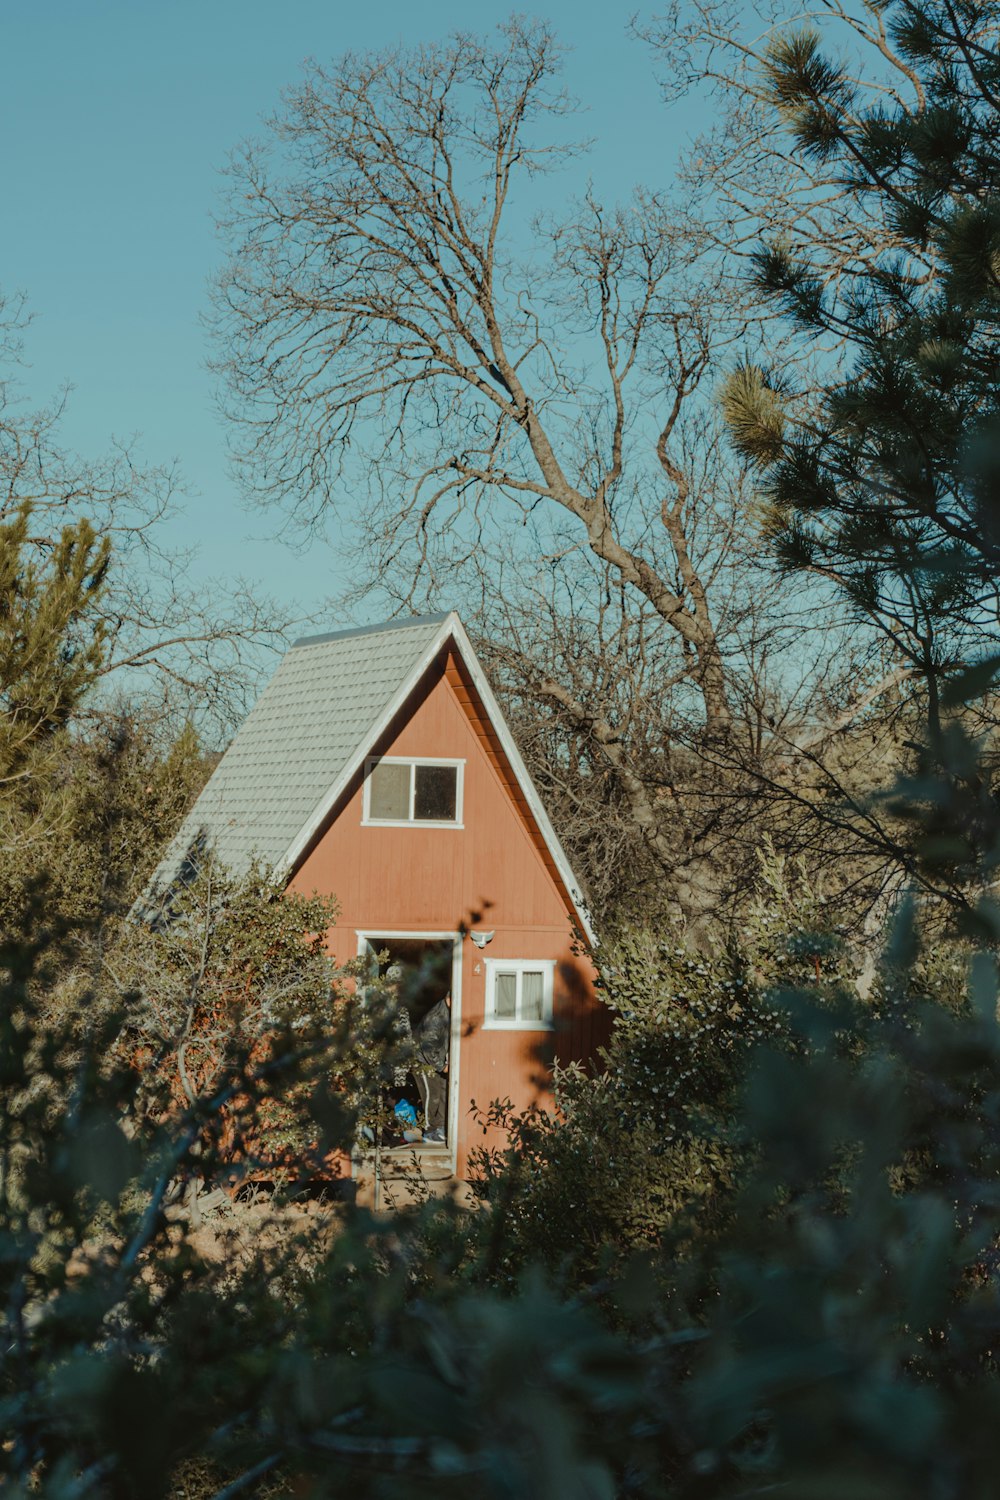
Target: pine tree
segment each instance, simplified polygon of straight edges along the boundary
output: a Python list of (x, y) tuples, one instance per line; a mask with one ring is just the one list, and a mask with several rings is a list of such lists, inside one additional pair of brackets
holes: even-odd
[(8, 782), (27, 777), (37, 756), (66, 725), (98, 673), (103, 661), (106, 624), (95, 612), (107, 570), (111, 547), (109, 537), (100, 538), (86, 518), (64, 528), (51, 544), (40, 544), (29, 535), (31, 507), (25, 504), (14, 519), (0, 526), (0, 778)]
[(756, 258), (756, 279), (806, 339), (847, 356), (826, 366), (820, 394), (790, 389), (779, 374), (749, 365), (732, 375), (723, 397), (735, 445), (761, 467), (766, 520), (779, 554), (789, 568), (809, 568), (840, 583), (859, 611), (881, 625), (896, 652), (927, 685), (932, 724), (936, 723), (940, 678), (981, 650), (983, 626), (998, 621), (995, 582), (1000, 555), (997, 438), (1000, 433), (1000, 128), (1000, 5), (898, 0), (884, 8), (890, 38), (911, 67), (924, 101), (919, 112), (863, 105), (845, 67), (825, 57), (816, 33), (803, 30), (773, 45), (767, 62), (769, 93), (800, 150), (841, 172), (861, 221), (874, 215), (891, 227), (896, 244), (883, 255), (876, 274), (832, 277), (824, 264), (801, 259), (788, 241), (764, 246)]

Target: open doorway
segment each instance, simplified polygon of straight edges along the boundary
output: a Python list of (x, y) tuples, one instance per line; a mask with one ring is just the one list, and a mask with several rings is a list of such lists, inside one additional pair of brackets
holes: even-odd
[(457, 1076), (457, 994), (460, 977), (460, 948), (454, 935), (391, 934), (359, 932), (359, 952), (368, 954), (377, 967), (380, 979), (397, 985), (400, 1004), (408, 1019), (411, 1040), (409, 1065), (397, 1071), (390, 1103), (402, 1139), (425, 1148), (447, 1151), (453, 1143), (453, 1097)]

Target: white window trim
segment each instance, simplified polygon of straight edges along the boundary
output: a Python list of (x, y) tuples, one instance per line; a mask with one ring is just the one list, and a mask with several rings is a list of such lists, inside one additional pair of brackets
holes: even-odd
[[(382, 827), (463, 829), (464, 793), (464, 759), (423, 756), (407, 757), (393, 756), (369, 756), (365, 761), (363, 792), (362, 826)], [(370, 814), (370, 791), (372, 770), (379, 764), (407, 765), (413, 768), (419, 766), (443, 766), (456, 768), (456, 820), (418, 820), (413, 818), (415, 791), (415, 774), (410, 773), (410, 817), (406, 819), (385, 819), (373, 818)]]
[[(553, 1030), (553, 1008), (555, 961), (539, 959), (507, 959), (485, 959), (486, 971), (486, 995), (484, 1029), (511, 1030)], [(520, 1004), (521, 988), (521, 977), (525, 971), (536, 972), (540, 970), (543, 975), (542, 1019), (524, 1019), (517, 1015), (509, 1018), (495, 1016), (495, 990), (497, 973), (514, 971), (518, 975), (517, 997)]]

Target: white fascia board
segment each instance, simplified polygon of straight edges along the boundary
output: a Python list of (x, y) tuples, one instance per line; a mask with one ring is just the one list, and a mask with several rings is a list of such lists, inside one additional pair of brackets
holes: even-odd
[(597, 946), (597, 937), (589, 918), (580, 888), (505, 721), (503, 714), (457, 613), (452, 611), (445, 618), (430, 644), (353, 754), (338, 778), (320, 801), (296, 838), (286, 851), (280, 864), (291, 874), (324, 824), (349, 783), (449, 639), (453, 639), (468, 670), (517, 781), (571, 900), (582, 930), (592, 946)]
[(468, 637), (456, 613), (449, 617), (449, 627), (516, 778), (572, 902), (583, 932), (592, 946), (597, 946), (597, 937), (590, 921), (579, 885), (506, 723), (504, 716)]
[(461, 624), (453, 611), (444, 620), (427, 648), (360, 744), (356, 746), (340, 775), (320, 800), (299, 833), (286, 850), (280, 864), (290, 875), (324, 824), (346, 788), (363, 763), (372, 747), (385, 732), (425, 673), (444, 644), (453, 633), (454, 624)]

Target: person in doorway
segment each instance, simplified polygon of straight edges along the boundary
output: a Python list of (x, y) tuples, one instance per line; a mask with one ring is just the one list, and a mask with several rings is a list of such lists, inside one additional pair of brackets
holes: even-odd
[(425, 1127), (424, 1141), (433, 1144), (445, 1142), (446, 1102), (446, 1079), (449, 1055), (451, 1023), (451, 998), (449, 994), (436, 1003), (413, 1030), (413, 1040), (417, 1058), (414, 1072), (424, 1110)]

